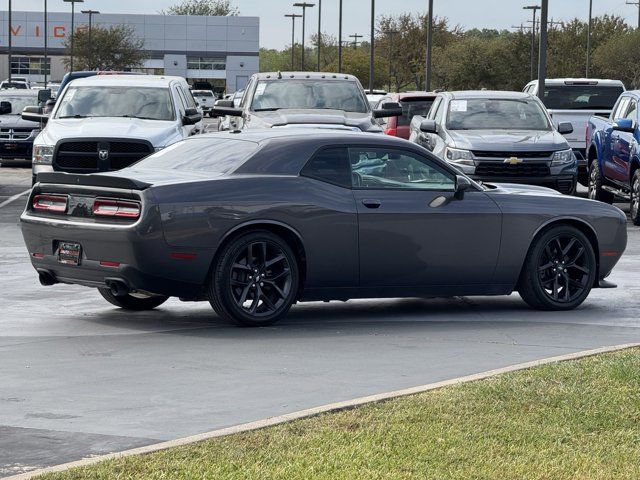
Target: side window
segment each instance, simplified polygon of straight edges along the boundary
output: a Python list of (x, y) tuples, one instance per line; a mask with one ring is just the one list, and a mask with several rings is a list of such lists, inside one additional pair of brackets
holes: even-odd
[(636, 122), (637, 118), (637, 103), (635, 100), (631, 99), (628, 106), (625, 117), (623, 118), (629, 119), (635, 122)]
[(197, 106), (190, 89), (186, 89), (186, 91), (183, 87), (179, 87), (186, 99), (186, 103), (189, 108), (194, 108)]
[(301, 171), (301, 175), (328, 183), (347, 188), (351, 188), (351, 173), (349, 163), (348, 151), (346, 147), (332, 147), (330, 148), (325, 148), (317, 152), (307, 163)]
[(181, 118), (186, 109), (186, 100), (185, 100), (183, 95), (179, 88), (174, 86), (173, 88), (174, 94), (177, 98), (180, 112), (180, 116)]
[(435, 115), (434, 119), (437, 125), (442, 123), (445, 102), (441, 101), (438, 106), (437, 110), (435, 111)]
[(433, 119), (435, 118), (435, 114), (438, 108), (442, 101), (442, 97), (438, 97), (434, 102), (431, 107), (428, 113), (427, 118), (429, 119)]
[(239, 107), (243, 109), (245, 109), (248, 105), (250, 94), (253, 88), (255, 81), (252, 79), (246, 87), (240, 102)]
[(623, 117), (629, 102), (629, 97), (621, 97), (618, 102), (613, 112), (612, 119), (624, 118)]
[(439, 167), (426, 158), (412, 152), (400, 149), (370, 148), (350, 148), (349, 153), (352, 175), (352, 181), (354, 188), (365, 189), (401, 189), (451, 191), (455, 189), (455, 176)]

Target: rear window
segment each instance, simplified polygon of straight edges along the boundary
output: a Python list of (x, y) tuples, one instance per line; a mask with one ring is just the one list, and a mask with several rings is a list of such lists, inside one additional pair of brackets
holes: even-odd
[(194, 91), (192, 92), (194, 96), (207, 97), (213, 97), (213, 92), (209, 91)]
[(415, 115), (426, 116), (430, 108), (434, 101), (434, 98), (430, 99), (422, 98), (403, 98), (400, 102), (404, 114), (398, 118), (398, 126), (410, 125), (412, 119)]
[(193, 171), (194, 172), (224, 174), (236, 169), (238, 166), (242, 165), (247, 157), (257, 150), (258, 144), (254, 142), (234, 139), (208, 137), (210, 138), (195, 138), (179, 142), (143, 159), (134, 165), (136, 169)]
[(623, 93), (623, 88), (619, 86), (577, 85), (546, 85), (544, 98), (542, 100), (546, 107), (550, 109), (580, 109), (591, 110), (598, 109), (611, 110), (616, 102), (619, 95)]

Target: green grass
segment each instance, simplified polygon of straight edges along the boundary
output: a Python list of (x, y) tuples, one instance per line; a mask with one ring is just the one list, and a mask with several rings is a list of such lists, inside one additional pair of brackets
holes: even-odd
[(640, 348), (562, 363), (553, 364), (340, 412), (322, 415), (256, 431), (226, 437), (146, 455), (108, 461), (58, 474), (50, 474), (39, 478), (48, 480), (91, 479), (386, 479), (550, 479), (640, 479)]

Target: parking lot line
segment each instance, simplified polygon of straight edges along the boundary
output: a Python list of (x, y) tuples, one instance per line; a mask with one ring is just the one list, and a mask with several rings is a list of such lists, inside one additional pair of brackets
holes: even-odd
[(31, 189), (29, 189), (17, 194), (10, 197), (6, 200), (1, 203), (0, 204), (0, 208), (1, 208), (9, 204), (23, 196), (31, 191)]
[(456, 378), (404, 389), (367, 396), (320, 406), (286, 414), (190, 436), (109, 454), (97, 456), (28, 472), (5, 478), (5, 480), (27, 480), (46, 473), (59, 472), (78, 467), (90, 465), (106, 460), (150, 453), (220, 437), (251, 431), (321, 414), (339, 411), (367, 404), (425, 392), (445, 387), (484, 379), (507, 373), (531, 368), (547, 364), (579, 359), (600, 354), (638, 347), (640, 343), (631, 343), (585, 350), (571, 353), (527, 362)]

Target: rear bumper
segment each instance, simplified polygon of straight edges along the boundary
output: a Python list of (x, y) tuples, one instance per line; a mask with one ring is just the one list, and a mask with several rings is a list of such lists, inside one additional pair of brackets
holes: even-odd
[[(158, 220), (143, 221), (129, 228), (94, 225), (85, 226), (75, 223), (50, 221), (23, 214), (20, 221), (23, 236), (33, 267), (40, 273), (44, 272), (57, 282), (75, 284), (91, 287), (106, 287), (108, 283), (117, 280), (127, 285), (130, 290), (194, 299), (202, 296), (213, 254), (213, 249), (191, 249), (187, 252), (182, 249), (166, 245)], [(80, 264), (76, 266), (60, 263), (57, 258), (59, 241), (78, 242), (82, 248)]]
[(493, 177), (470, 175), (474, 180), (484, 181), (490, 183), (512, 183), (534, 185), (547, 187), (558, 191), (564, 194), (573, 194), (575, 191), (576, 179), (577, 181), (576, 175), (549, 176), (537, 177)]

